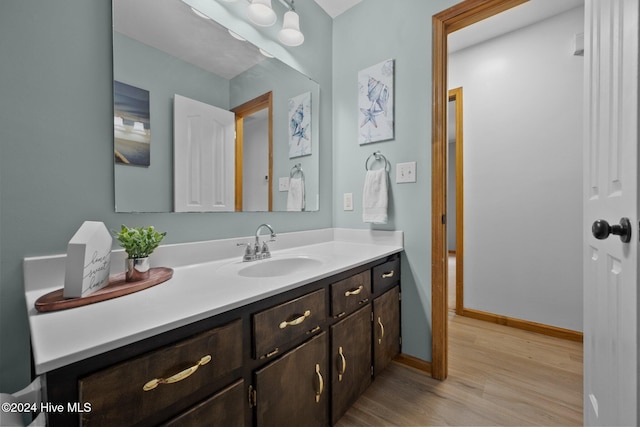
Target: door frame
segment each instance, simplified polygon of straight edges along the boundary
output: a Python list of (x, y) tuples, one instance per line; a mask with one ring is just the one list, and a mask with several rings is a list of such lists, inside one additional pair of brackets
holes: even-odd
[(526, 2), (529, 0), (465, 0), (437, 14), (432, 17), (432, 145), (432, 291), (432, 352), (431, 373), (434, 378), (444, 380), (448, 374), (448, 350), (447, 261), (448, 257), (446, 229), (447, 181), (447, 121), (446, 114), (448, 103), (447, 74), (447, 35), (453, 32)]
[(273, 209), (273, 191), (272, 187), (273, 163), (273, 95), (271, 90), (230, 110), (236, 114), (236, 136), (235, 159), (235, 211), (243, 211), (243, 178), (244, 118), (264, 109), (268, 107), (268, 210), (270, 213)]
[(448, 91), (448, 102), (455, 101), (455, 147), (456, 151), (455, 164), (455, 177), (456, 199), (455, 203), (456, 211), (455, 225), (456, 231), (456, 281), (455, 286), (456, 292), (456, 302), (455, 311), (457, 315), (463, 315), (464, 311), (464, 276), (463, 272), (464, 260), (464, 228), (463, 224), (464, 216), (464, 201), (463, 194), (464, 189), (463, 172), (463, 87), (458, 87)]

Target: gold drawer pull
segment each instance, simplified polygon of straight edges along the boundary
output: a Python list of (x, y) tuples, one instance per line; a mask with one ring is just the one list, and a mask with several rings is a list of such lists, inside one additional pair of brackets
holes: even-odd
[(338, 371), (339, 381), (342, 381), (343, 376), (346, 370), (346, 359), (343, 353), (343, 348), (339, 346), (339, 350), (338, 354), (340, 358), (340, 366), (338, 367)]
[(379, 344), (382, 344), (382, 340), (384, 336), (384, 326), (382, 322), (380, 317), (378, 317), (378, 320), (377, 320), (380, 327), (381, 333), (379, 339), (378, 338)]
[(383, 279), (390, 278), (394, 276), (394, 270), (392, 270), (389, 272), (383, 273), (381, 276)]
[(295, 317), (291, 320), (284, 321), (279, 324), (279, 328), (282, 329), (286, 328), (288, 326), (292, 326), (301, 324), (305, 319), (311, 315), (311, 311), (310, 310), (306, 310), (303, 315), (293, 315), (297, 317)]
[(203, 366), (210, 362), (212, 358), (210, 355), (206, 355), (199, 360), (195, 365), (177, 373), (167, 378), (154, 379), (146, 383), (143, 387), (143, 391), (149, 391), (155, 389), (158, 385), (163, 384), (169, 384), (178, 382), (183, 380), (190, 376), (197, 371), (200, 366)]
[(352, 295), (357, 295), (361, 293), (363, 289), (363, 285), (361, 285), (357, 288), (354, 288), (349, 290), (345, 292), (345, 297), (348, 297)]
[(323, 378), (320, 372), (320, 368), (319, 364), (315, 364), (315, 372), (318, 385), (317, 386), (315, 399), (316, 403), (319, 403), (321, 395), (322, 395), (324, 388), (324, 383)]

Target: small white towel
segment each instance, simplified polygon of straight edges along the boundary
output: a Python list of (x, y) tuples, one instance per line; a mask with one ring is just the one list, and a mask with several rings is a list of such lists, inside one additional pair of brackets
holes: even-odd
[(387, 174), (385, 169), (368, 170), (365, 177), (365, 181), (363, 193), (363, 221), (366, 223), (387, 224), (388, 193), (387, 188)]
[(287, 204), (287, 211), (303, 211), (305, 208), (305, 193), (304, 182), (302, 178), (290, 178), (289, 182), (289, 186)]

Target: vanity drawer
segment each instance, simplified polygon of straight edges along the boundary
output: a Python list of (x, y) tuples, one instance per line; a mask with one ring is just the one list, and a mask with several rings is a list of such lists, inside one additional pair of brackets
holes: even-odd
[(364, 303), (369, 300), (371, 293), (371, 272), (367, 270), (331, 285), (331, 315), (335, 317), (348, 313), (359, 307)]
[(397, 257), (383, 264), (377, 266), (373, 268), (373, 290), (377, 293), (383, 292), (391, 287), (400, 280), (400, 258)]
[(102, 370), (79, 380), (79, 396), (82, 403), (91, 403), (91, 412), (82, 413), (82, 426), (104, 426), (143, 424), (168, 408), (176, 412), (193, 405), (203, 392), (210, 391), (215, 380), (225, 377), (242, 366), (242, 321), (238, 320), (233, 322)]
[(281, 346), (301, 336), (311, 333), (322, 324), (326, 317), (325, 290), (321, 289), (298, 298), (260, 312), (253, 315), (253, 330), (254, 358), (262, 357), (268, 354), (269, 356), (279, 353)]
[(238, 381), (217, 393), (213, 396), (191, 408), (168, 422), (161, 425), (161, 427), (199, 427), (204, 425), (208, 426), (233, 427), (244, 427), (244, 409), (246, 400), (245, 395), (244, 380), (238, 380)]

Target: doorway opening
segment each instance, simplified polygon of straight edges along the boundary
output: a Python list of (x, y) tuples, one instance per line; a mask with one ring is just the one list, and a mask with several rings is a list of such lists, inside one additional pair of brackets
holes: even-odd
[(273, 192), (272, 188), (273, 172), (273, 99), (272, 92), (268, 92), (232, 109), (235, 114), (236, 126), (235, 169), (235, 211), (273, 211)]
[(526, 2), (526, 0), (467, 0), (432, 16), (433, 34), (432, 60), (433, 64), (432, 76), (433, 80), (432, 163), (432, 356), (431, 371), (434, 378), (444, 380), (448, 374), (448, 290), (447, 275), (448, 271), (447, 222), (446, 214), (447, 210), (447, 113), (448, 100), (447, 79), (447, 36), (451, 33)]
[[(554, 21), (543, 19), (545, 27), (531, 27), (511, 36), (448, 58), (448, 42), (457, 53), (460, 39), (446, 40), (448, 34), (525, 2), (488, 2), (466, 1), (434, 16), (434, 74), (433, 185), (432, 304), (433, 326), (432, 371), (435, 378), (447, 378), (447, 290), (454, 285), (446, 277), (448, 250), (453, 244), (444, 235), (445, 231), (460, 228), (462, 221), (455, 221), (451, 207), (453, 194), (446, 194), (447, 171), (456, 167), (445, 158), (449, 139), (445, 140), (446, 118), (449, 100), (447, 78), (456, 86), (466, 85), (468, 128), (474, 131), (467, 135), (466, 160), (473, 160), (467, 167), (467, 193), (465, 209), (474, 213), (473, 221), (466, 220), (466, 245), (461, 252), (466, 258), (466, 285), (473, 283), (464, 296), (475, 309), (465, 309), (462, 298), (458, 298), (456, 312), (463, 315), (554, 336), (581, 341), (578, 304), (581, 293), (580, 278), (575, 267), (579, 265), (579, 238), (564, 239), (559, 231), (572, 228), (571, 237), (579, 234), (569, 219), (580, 212), (582, 204), (578, 197), (581, 186), (578, 162), (554, 161), (580, 152), (581, 140), (579, 132), (581, 121), (581, 85), (571, 85), (582, 72), (582, 61), (576, 59), (566, 60), (565, 52), (548, 43), (539, 45), (533, 31), (538, 28), (554, 34), (554, 40), (571, 37), (582, 29), (582, 17), (576, 11), (555, 20), (556, 15), (572, 8), (545, 11)], [(514, 243), (512, 237), (500, 229), (518, 230), (521, 222), (526, 224), (543, 223), (558, 225), (558, 229), (546, 235), (544, 241), (534, 228), (521, 228), (520, 239), (524, 244), (514, 251), (500, 252)], [(546, 99), (559, 92), (575, 103), (567, 110), (576, 113), (569, 115), (547, 108)], [(547, 69), (556, 79), (528, 73), (536, 67), (536, 59), (545, 58), (549, 67), (563, 67)], [(521, 56), (517, 46), (543, 47), (548, 56)], [(491, 107), (511, 105), (513, 92), (521, 93), (521, 108), (497, 112)], [(520, 27), (514, 14), (504, 14), (499, 18), (505, 24)], [(518, 11), (533, 10), (541, 4), (533, 2)], [(565, 150), (564, 154), (549, 158), (549, 151)], [(541, 119), (549, 126), (542, 132), (538, 124)], [(537, 167), (541, 164), (547, 165), (542, 175)], [(554, 192), (546, 191), (550, 182), (554, 183)], [(515, 60), (506, 59), (515, 48)], [(485, 110), (493, 113), (479, 120)], [(571, 329), (549, 326), (567, 324)], [(566, 222), (557, 221), (555, 217), (568, 218)], [(519, 124), (503, 128), (503, 123)], [(545, 265), (544, 269), (537, 269), (536, 263)], [(521, 80), (532, 83), (521, 87)], [(564, 121), (554, 121), (560, 115)], [(578, 298), (565, 298), (571, 294)]]

